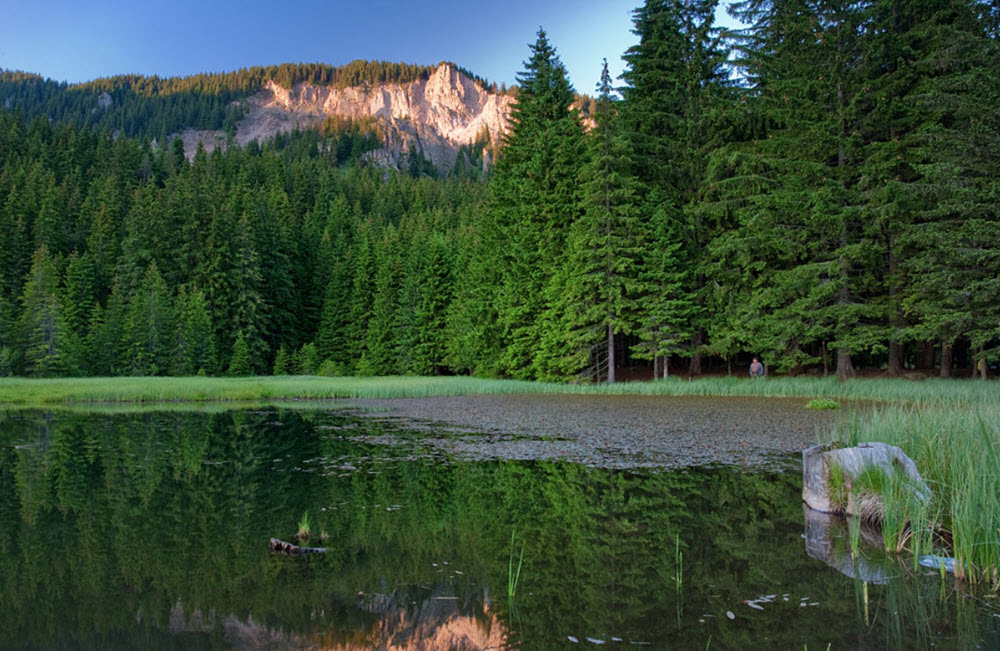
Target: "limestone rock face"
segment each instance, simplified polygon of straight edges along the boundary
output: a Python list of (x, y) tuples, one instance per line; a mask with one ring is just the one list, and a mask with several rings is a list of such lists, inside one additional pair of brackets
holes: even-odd
[[(863, 500), (859, 500), (853, 489), (853, 483), (866, 468), (873, 466), (881, 468), (887, 472), (903, 472), (919, 499), (929, 499), (930, 491), (922, 479), (913, 461), (900, 448), (883, 443), (873, 442), (850, 448), (832, 449), (827, 446), (814, 446), (803, 451), (803, 500), (809, 508), (828, 513), (845, 513), (860, 516), (870, 515)], [(846, 501), (831, 494), (831, 470), (841, 471), (846, 492)]]
[(372, 156), (377, 162), (394, 165), (407, 155), (411, 144), (440, 170), (448, 171), (454, 163), (458, 147), (475, 142), (478, 136), (487, 132), (492, 144), (496, 144), (507, 129), (513, 97), (490, 92), (452, 66), (442, 63), (427, 79), (404, 84), (341, 88), (298, 83), (288, 90), (273, 82), (267, 82), (265, 90), (249, 99), (249, 114), (237, 125), (236, 140), (241, 146), (253, 140), (264, 140), (278, 133), (316, 125), (332, 115), (353, 120), (374, 119), (379, 125), (384, 137), (384, 147)]

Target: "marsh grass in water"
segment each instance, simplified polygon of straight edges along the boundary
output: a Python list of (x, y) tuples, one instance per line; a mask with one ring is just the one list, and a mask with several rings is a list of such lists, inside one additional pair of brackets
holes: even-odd
[(308, 541), (311, 535), (311, 524), (308, 511), (305, 511), (298, 525), (297, 538), (302, 541)]
[(908, 548), (915, 553), (930, 553), (935, 543), (946, 544), (948, 553), (955, 557), (955, 577), (998, 590), (1000, 584), (1000, 406), (993, 404), (924, 406), (892, 405), (858, 417), (838, 433), (844, 441), (880, 441), (899, 446), (913, 459), (932, 492), (930, 500), (925, 502), (914, 497), (911, 491), (903, 491), (904, 482), (890, 478), (883, 490), (891, 530), (884, 534), (887, 547)]
[(522, 543), (516, 566), (514, 565), (515, 549), (515, 542), (516, 530), (514, 530), (511, 535), (510, 550), (508, 564), (508, 600), (511, 601), (516, 597), (517, 589), (523, 562), (525, 543)]

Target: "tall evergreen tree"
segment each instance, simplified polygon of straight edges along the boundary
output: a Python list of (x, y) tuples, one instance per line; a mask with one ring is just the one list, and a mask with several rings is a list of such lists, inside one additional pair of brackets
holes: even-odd
[(204, 293), (195, 288), (178, 292), (175, 300), (176, 328), (174, 343), (172, 373), (178, 375), (211, 374), (217, 371), (217, 348), (207, 301)]
[(154, 261), (148, 267), (142, 279), (141, 284), (132, 297), (128, 309), (123, 334), (126, 357), (123, 367), (126, 373), (132, 375), (154, 375), (165, 374), (170, 370), (175, 332), (175, 323), (172, 296)]
[(264, 367), (269, 349), (265, 338), (268, 331), (270, 306), (265, 301), (263, 295), (263, 276), (255, 244), (255, 235), (248, 217), (244, 213), (237, 222), (235, 236), (235, 255), (231, 269), (231, 285), (233, 292), (230, 305), (231, 323), (243, 336), (248, 352), (251, 368), (254, 372)]
[(402, 281), (402, 264), (399, 248), (399, 235), (391, 225), (385, 229), (376, 249), (375, 291), (371, 298), (371, 315), (365, 335), (365, 352), (359, 363), (359, 372), (364, 375), (386, 375), (394, 373), (396, 369), (396, 317), (398, 309), (399, 293)]
[[(634, 173), (642, 184), (641, 194), (646, 200), (642, 207), (647, 220), (656, 221), (650, 232), (683, 239), (681, 248), (674, 247), (674, 240), (650, 244), (653, 250), (673, 250), (686, 257), (682, 264), (694, 272), (686, 276), (685, 292), (698, 295), (699, 304), (705, 306), (705, 252), (714, 227), (696, 207), (709, 153), (719, 140), (716, 117), (728, 85), (727, 54), (713, 28), (717, 0), (699, 0), (681, 3), (670, 0), (648, 0), (633, 13), (634, 33), (640, 41), (624, 54), (622, 126), (631, 146)], [(692, 375), (700, 373), (706, 323), (698, 317), (705, 312), (688, 311), (688, 317), (694, 320), (693, 336), (690, 347)], [(671, 272), (661, 270), (648, 272), (662, 279)], [(677, 333), (675, 321), (668, 330)], [(656, 331), (659, 326), (647, 324)]]
[(817, 348), (837, 350), (837, 374), (844, 379), (853, 375), (852, 353), (879, 351), (881, 333), (873, 322), (880, 307), (870, 299), (877, 251), (862, 227), (862, 210), (855, 171), (860, 152), (855, 101), (862, 87), (858, 70), (861, 15), (856, 2), (781, 3), (753, 0), (735, 5), (739, 16), (754, 24), (745, 35), (740, 61), (754, 92), (753, 105), (765, 126), (746, 147), (768, 174), (740, 212), (740, 242), (730, 247), (747, 251), (746, 265), (763, 270), (753, 281), (748, 327), (754, 340), (774, 357), (773, 366), (784, 370), (817, 361)]
[(69, 370), (67, 357), (66, 342), (68, 330), (65, 320), (57, 270), (46, 248), (42, 246), (36, 250), (21, 298), (21, 311), (19, 327), (21, 343), (21, 356), (23, 369), (26, 374), (38, 377), (50, 377), (64, 374)]
[(998, 274), (1000, 270), (1000, 221), (996, 209), (999, 188), (997, 162), (1000, 151), (1000, 120), (995, 109), (1000, 73), (1000, 53), (994, 25), (979, 2), (923, 2), (911, 4), (883, 0), (872, 7), (873, 38), (886, 70), (873, 89), (871, 114), (880, 120), (871, 125), (870, 201), (884, 226), (895, 309), (901, 310), (910, 321), (904, 324), (893, 310), (895, 330), (902, 329), (914, 339), (938, 341), (942, 346), (941, 375), (951, 374), (953, 345), (960, 336), (967, 337), (977, 359), (996, 357), (1000, 351)]
[(234, 342), (228, 370), (228, 375), (233, 376), (247, 376), (253, 374), (253, 365), (247, 339), (242, 331), (239, 331)]
[(589, 155), (580, 175), (583, 209), (579, 217), (570, 227), (563, 285), (555, 298), (561, 323), (543, 334), (543, 346), (550, 342), (563, 348), (553, 356), (555, 375), (572, 376), (583, 375), (596, 379), (603, 377), (609, 382), (615, 382), (615, 335), (630, 333), (634, 328), (641, 291), (639, 274), (644, 251), (644, 228), (639, 209), (638, 183), (632, 174), (629, 143), (621, 136), (618, 119), (618, 107), (613, 99), (612, 79), (605, 59), (594, 112), (595, 126), (588, 136)]
[[(0, 378), (12, 375), (16, 369), (16, 335), (14, 325), (14, 310), (6, 296), (0, 291)], [(4, 284), (2, 269), (0, 269), (0, 285)]]
[(419, 375), (440, 374), (445, 366), (446, 344), (446, 316), (453, 292), (453, 276), (450, 244), (442, 234), (435, 233), (431, 235), (423, 248), (419, 267), (414, 270), (417, 275), (417, 299), (414, 309), (415, 346), (413, 352), (413, 362), (410, 371)]
[(70, 336), (68, 355), (70, 365), (86, 373), (90, 373), (87, 360), (86, 343), (89, 332), (90, 318), (97, 303), (96, 290), (96, 275), (92, 257), (87, 252), (81, 256), (74, 252), (67, 261), (63, 289), (64, 316)]
[(583, 132), (577, 112), (572, 108), (574, 93), (563, 65), (543, 30), (539, 30), (536, 42), (530, 46), (531, 56), (518, 76), (519, 90), (512, 112), (504, 149), (493, 175), (489, 212), (492, 223), (486, 234), (490, 238), (500, 278), (496, 299), (497, 320), (502, 330), (501, 370), (514, 377), (529, 378), (536, 374), (533, 364), (543, 333), (541, 323), (544, 312), (557, 309), (553, 302), (556, 291), (549, 286), (561, 264), (569, 228), (579, 215), (580, 205), (576, 181), (577, 169), (585, 154)]

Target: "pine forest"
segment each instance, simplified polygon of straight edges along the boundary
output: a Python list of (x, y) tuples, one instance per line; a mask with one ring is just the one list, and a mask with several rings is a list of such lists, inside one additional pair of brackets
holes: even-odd
[[(740, 371), (757, 354), (773, 373), (853, 375), (871, 369), (894, 377), (916, 368), (948, 376), (1000, 358), (1000, 7), (984, 0), (744, 0), (730, 9), (746, 28), (726, 31), (713, 26), (716, 1), (649, 0), (633, 13), (635, 45), (623, 54), (626, 69), (618, 80), (605, 70), (582, 119), (578, 96), (548, 35), (540, 29), (519, 73), (509, 128), (487, 171), (460, 169), (445, 175), (419, 159), (402, 169), (380, 168), (363, 155), (379, 144), (371, 125), (332, 124), (323, 130), (297, 130), (263, 143), (192, 154), (170, 135), (182, 125), (224, 129), (240, 117), (233, 101), (271, 79), (287, 87), (300, 80), (340, 85), (418, 79), (432, 68), (400, 64), (288, 65), (186, 79), (114, 78), (74, 88), (22, 73), (0, 74), (0, 90), (17, 100), (0, 109), (0, 375), (51, 376), (320, 374), (329, 375), (453, 374), (580, 382)], [(116, 96), (116, 110), (93, 117), (77, 99), (101, 91)]]

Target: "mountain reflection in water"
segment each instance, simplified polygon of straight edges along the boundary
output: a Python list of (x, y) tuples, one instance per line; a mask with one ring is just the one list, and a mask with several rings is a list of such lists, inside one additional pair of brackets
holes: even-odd
[[(504, 648), (507, 634), (497, 615), (491, 614), (486, 605), (478, 617), (459, 613), (457, 598), (446, 594), (450, 590), (442, 589), (416, 606), (410, 605), (407, 593), (359, 595), (358, 608), (378, 616), (370, 629), (344, 634), (318, 632), (305, 635), (287, 632), (256, 621), (251, 616), (241, 619), (231, 614), (221, 619), (212, 612), (206, 616), (199, 609), (186, 614), (180, 601), (171, 609), (168, 630), (174, 636), (195, 633), (210, 633), (221, 627), (226, 642), (236, 649), (312, 648), (334, 651), (358, 651), (376, 649), (391, 651), (416, 651), (430, 649), (444, 649), (463, 651)], [(313, 613), (321, 619), (323, 613)]]

